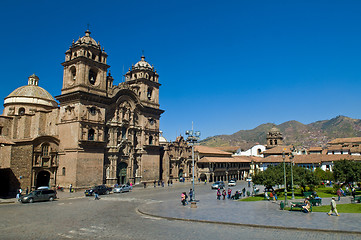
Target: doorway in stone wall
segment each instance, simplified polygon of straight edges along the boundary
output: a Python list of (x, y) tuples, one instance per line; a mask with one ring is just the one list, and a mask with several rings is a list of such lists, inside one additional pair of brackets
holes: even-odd
[(183, 169), (179, 169), (178, 176), (180, 182), (184, 181), (183, 180)]
[(121, 162), (118, 164), (117, 171), (117, 183), (121, 185), (127, 183), (127, 164), (123, 162)]
[(37, 174), (36, 183), (36, 188), (43, 186), (48, 186), (49, 188), (50, 178), (50, 173), (47, 171), (41, 171)]

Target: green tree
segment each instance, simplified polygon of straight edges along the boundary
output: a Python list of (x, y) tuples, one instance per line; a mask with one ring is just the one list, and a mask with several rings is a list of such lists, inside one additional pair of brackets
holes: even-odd
[[(284, 173), (283, 164), (280, 164), (276, 166), (269, 166), (265, 171), (261, 171), (257, 172), (253, 178), (253, 182), (256, 184), (263, 185), (266, 187), (272, 187), (270, 186), (280, 185), (284, 184)], [(305, 191), (306, 186), (309, 186), (311, 189), (319, 183), (319, 179), (311, 170), (296, 166), (293, 166), (293, 179), (294, 185), (299, 185)], [(291, 168), (290, 164), (286, 164), (286, 169), (287, 189), (291, 189)]]
[(359, 162), (348, 160), (343, 160), (339, 161), (335, 161), (334, 163), (333, 172), (334, 179), (337, 181), (344, 182), (356, 182), (361, 181), (361, 162)]
[(333, 173), (329, 171), (325, 171), (320, 168), (316, 168), (314, 172), (317, 177), (321, 180), (325, 181), (326, 180), (332, 181), (334, 180)]

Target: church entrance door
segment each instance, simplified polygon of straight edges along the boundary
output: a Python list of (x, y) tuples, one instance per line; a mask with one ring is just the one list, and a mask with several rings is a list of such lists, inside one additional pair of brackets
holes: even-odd
[(121, 184), (125, 184), (127, 181), (127, 164), (123, 162), (122, 162), (118, 164), (118, 170), (117, 179), (117, 183), (123, 185)]
[(50, 173), (47, 171), (40, 171), (37, 175), (36, 184), (36, 188), (43, 186), (49, 186), (50, 180)]

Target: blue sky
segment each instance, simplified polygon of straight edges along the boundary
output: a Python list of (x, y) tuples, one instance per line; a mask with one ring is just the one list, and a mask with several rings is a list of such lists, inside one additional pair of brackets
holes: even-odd
[(122, 81), (122, 76), (131, 65), (139, 61), (143, 49), (147, 61), (155, 66), (160, 76), (160, 103), (165, 112), (161, 117), (160, 128), (168, 140), (175, 140), (176, 136), (191, 128), (193, 120), (195, 129), (202, 132), (201, 138), (222, 134), (231, 134), (239, 130), (250, 129), (267, 122), (279, 124), (289, 120), (296, 120), (305, 124), (342, 115), (361, 119), (360, 95), (361, 78), (361, 1), (169, 1), (89, 1), (82, 1), (28, 1), (3, 1), (0, 10), (0, 20), (2, 55), (0, 62), (2, 77), (1, 99), (5, 97), (18, 87), (26, 85), (28, 76), (34, 73), (40, 77), (39, 85), (55, 96), (61, 94), (64, 54), (74, 40), (83, 35), (89, 23), (91, 36), (103, 46), (108, 54), (108, 63), (116, 84)]

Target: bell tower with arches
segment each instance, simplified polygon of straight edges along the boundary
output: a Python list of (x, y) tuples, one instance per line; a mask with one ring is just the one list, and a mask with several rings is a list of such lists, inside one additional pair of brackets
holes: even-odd
[(125, 80), (126, 82), (138, 96), (140, 100), (143, 104), (153, 108), (159, 108), (159, 89), (160, 85), (158, 81), (159, 76), (157, 72), (154, 67), (149, 64), (145, 59), (144, 55), (142, 55), (141, 60), (131, 67), (125, 75)]
[(107, 64), (107, 53), (101, 47), (100, 43), (95, 41), (90, 35), (91, 31), (87, 30), (84, 37), (79, 38), (75, 43), (74, 41), (65, 54), (65, 60), (62, 64), (64, 68), (62, 94), (78, 91), (82, 91), (105, 96), (107, 95), (108, 86), (107, 75), (107, 70), (109, 67)]
[(109, 93), (113, 86), (113, 78), (107, 74), (109, 66), (107, 64), (107, 55), (100, 45), (90, 35), (90, 31), (86, 30), (84, 36), (73, 42), (69, 49), (65, 53), (65, 60), (62, 64), (64, 68), (63, 77), (63, 86), (60, 95), (56, 97), (60, 104), (58, 129), (59, 127), (60, 148), (62, 153), (59, 158), (59, 169), (66, 169), (66, 177), (58, 176), (59, 180), (68, 185), (72, 184), (74, 188), (102, 183), (103, 179), (103, 175), (105, 138), (105, 121), (106, 109), (110, 100)]

